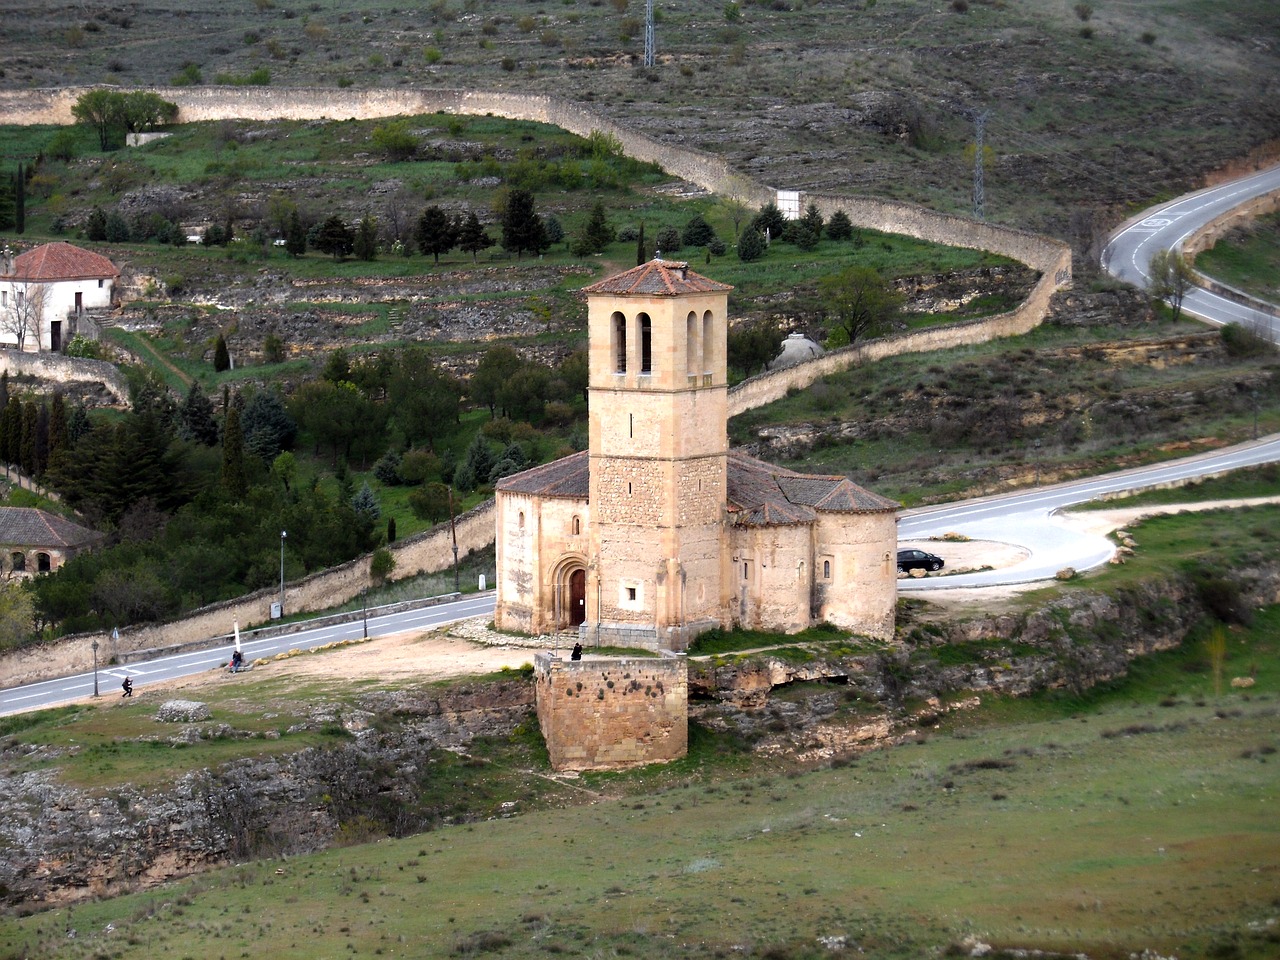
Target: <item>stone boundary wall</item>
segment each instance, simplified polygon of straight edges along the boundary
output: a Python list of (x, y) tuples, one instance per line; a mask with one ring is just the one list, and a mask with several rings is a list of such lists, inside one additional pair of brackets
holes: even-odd
[[(245, 629), (270, 621), (270, 605), (279, 598), (278, 588), (272, 587), (230, 600), (206, 606), (177, 621), (121, 629), (118, 642), (108, 632), (71, 635), (50, 644), (24, 648), (0, 657), (0, 686), (12, 686), (92, 670), (93, 661), (92, 641), (99, 641), (98, 664), (127, 659), (135, 651), (225, 642), (236, 621)], [(370, 554), (286, 584), (286, 613), (326, 609), (351, 600), (373, 584), (369, 574)], [(442, 523), (388, 547), (396, 562), (394, 573), (397, 578), (441, 571), (452, 565), (452, 540), (449, 523)], [(494, 541), (494, 502), (491, 498), (455, 519), (460, 557), (489, 547)]]
[[(178, 123), (226, 119), (272, 120), (363, 119), (434, 113), (487, 115), (552, 124), (584, 137), (597, 130), (617, 137), (627, 155), (648, 162), (709, 191), (754, 207), (776, 199), (777, 191), (737, 172), (723, 159), (706, 152), (659, 142), (572, 102), (546, 96), (484, 91), (239, 87), (147, 87), (178, 106)], [(856, 345), (807, 364), (747, 380), (730, 393), (730, 416), (771, 401), (826, 375), (865, 361), (913, 350), (934, 350), (1025, 332), (1044, 320), (1053, 291), (1071, 282), (1070, 247), (1052, 239), (894, 201), (816, 193), (801, 195), (802, 208), (812, 202), (827, 216), (841, 208), (856, 225), (962, 247), (990, 250), (1025, 263), (1040, 272), (1040, 279), (1019, 309), (995, 318)], [(266, 590), (200, 611), (179, 623), (133, 629), (120, 637), (128, 649), (170, 645), (223, 634), (230, 619), (248, 624), (265, 620), (275, 591)], [(18, 125), (74, 123), (71, 108), (81, 94), (96, 87), (0, 91), (0, 116)], [(289, 609), (320, 609), (350, 599), (368, 584), (367, 556), (289, 586)], [(0, 683), (23, 682), (91, 666), (90, 636), (72, 640), (73, 651), (54, 667), (48, 653), (11, 655), (0, 662)], [(393, 546), (399, 575), (442, 570), (453, 560), (447, 526), (441, 535), (439, 528)], [(493, 544), (492, 501), (470, 513), (465, 525), (459, 517), (459, 550), (465, 552)]]
[(536, 709), (553, 770), (610, 770), (673, 760), (686, 755), (688, 746), (688, 664), (684, 658), (619, 658), (590, 656), (582, 661), (566, 660), (549, 653), (539, 653), (534, 658)]
[[(1208, 249), (1234, 228), (1258, 218), (1280, 210), (1280, 191), (1256, 197), (1204, 225), (1184, 241), (1181, 248), (1184, 255), (1193, 263), (1196, 256)], [(1275, 304), (1262, 300), (1195, 270), (1195, 281), (1197, 285), (1205, 288), (1225, 298), (1272, 316), (1280, 316), (1280, 308)]]
[(128, 405), (128, 387), (124, 376), (114, 364), (100, 360), (70, 357), (57, 353), (41, 352), (37, 353), (23, 352), (11, 349), (0, 349), (0, 372), (7, 372), (11, 377), (22, 376), (31, 376), (39, 380), (60, 383), (100, 383), (121, 404)]

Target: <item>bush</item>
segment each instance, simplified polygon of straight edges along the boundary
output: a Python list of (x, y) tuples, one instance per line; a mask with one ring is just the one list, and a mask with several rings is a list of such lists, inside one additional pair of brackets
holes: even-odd
[(659, 231), (656, 238), (656, 249), (664, 254), (677, 253), (681, 248), (682, 244), (679, 230), (673, 226), (668, 226)]

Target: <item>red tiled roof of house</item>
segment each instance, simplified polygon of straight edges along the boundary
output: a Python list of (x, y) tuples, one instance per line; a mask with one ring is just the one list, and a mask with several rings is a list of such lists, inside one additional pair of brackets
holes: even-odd
[(547, 497), (554, 497), (587, 500), (589, 493), (589, 455), (586, 450), (504, 478), (497, 483), (495, 489), (499, 492), (519, 493)]
[(101, 539), (103, 534), (77, 524), (62, 517), (37, 508), (0, 507), (0, 544), (7, 546), (40, 547), (78, 547)]
[(40, 245), (14, 258), (12, 278), (30, 281), (47, 281), (111, 278), (119, 277), (119, 271), (109, 259), (99, 254), (60, 241)]
[(583, 288), (583, 292), (590, 294), (636, 295), (653, 296), (678, 296), (683, 294), (725, 292), (732, 290), (731, 286), (711, 280), (689, 270), (687, 262), (662, 260), (655, 258), (628, 271), (602, 280)]

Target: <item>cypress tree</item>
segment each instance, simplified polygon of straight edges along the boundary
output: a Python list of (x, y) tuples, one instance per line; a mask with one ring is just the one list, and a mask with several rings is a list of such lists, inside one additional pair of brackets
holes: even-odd
[(63, 395), (59, 390), (53, 394), (49, 420), (49, 433), (48, 446), (50, 458), (68, 446), (69, 440), (67, 409)]
[(23, 472), (30, 476), (34, 475), (37, 465), (37, 447), (38, 413), (35, 401), (22, 404), (21, 432), (19, 445), (20, 463)]
[(291, 211), (286, 236), (285, 250), (291, 257), (298, 258), (306, 252), (306, 232), (302, 225), (297, 209)]
[(34, 456), (34, 473), (38, 476), (44, 473), (48, 463), (49, 453), (49, 411), (46, 404), (42, 403), (38, 406), (37, 413)]
[(238, 405), (233, 403), (227, 413), (223, 434), (223, 456), (221, 482), (224, 488), (232, 498), (238, 500), (244, 497), (248, 489), (243, 440)]
[(395, 516), (393, 516), (388, 518), (387, 529), (387, 540), (388, 544), (396, 542), (397, 533)]
[(214, 365), (215, 372), (224, 372), (230, 368), (230, 360), (228, 348), (224, 337), (220, 333), (215, 344)]
[(8, 416), (7, 431), (7, 463), (20, 463), (23, 414), (21, 399), (12, 396), (6, 406)]
[(647, 254), (645, 240), (645, 228), (643, 220), (639, 227), (637, 242), (636, 261), (637, 266), (644, 264), (647, 260)]
[(23, 165), (19, 164), (14, 186), (15, 200), (15, 207), (16, 233), (20, 235), (25, 232), (25, 202), (26, 172)]

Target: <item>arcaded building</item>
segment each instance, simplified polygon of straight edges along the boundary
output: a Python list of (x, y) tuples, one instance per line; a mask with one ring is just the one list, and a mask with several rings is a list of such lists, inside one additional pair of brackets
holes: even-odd
[(698, 275), (686, 263), (654, 260), (588, 287), (590, 449), (504, 479), (496, 490), (497, 627), (534, 634), (576, 629), (584, 641), (682, 651), (701, 631), (736, 625), (791, 633), (822, 621), (875, 637), (892, 636), (896, 598), (896, 503), (863, 489), (843, 476), (815, 476), (780, 468), (728, 450), (726, 359), (728, 286)]

